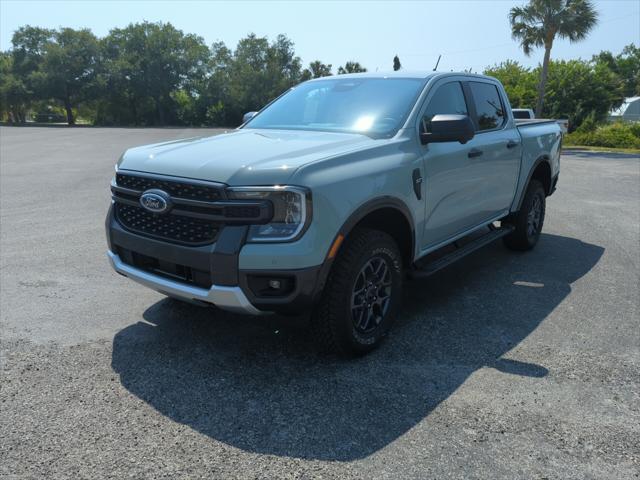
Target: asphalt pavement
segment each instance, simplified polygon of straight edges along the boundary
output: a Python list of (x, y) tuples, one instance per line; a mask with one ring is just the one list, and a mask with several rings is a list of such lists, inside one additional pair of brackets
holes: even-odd
[(112, 272), (105, 257), (104, 220), (110, 197), (108, 186), (118, 157), (127, 147), (169, 139), (214, 134), (220, 131), (175, 129), (22, 128), (0, 127), (0, 312), (1, 316), (0, 479), (205, 478), (346, 478), (640, 479), (640, 159), (633, 155), (573, 152), (563, 156), (558, 191), (548, 199), (545, 230), (535, 251), (520, 254), (505, 250), (500, 243), (488, 246), (427, 280), (407, 283), (402, 315), (384, 346), (367, 357), (350, 361), (319, 354), (304, 317), (243, 317), (169, 300)]

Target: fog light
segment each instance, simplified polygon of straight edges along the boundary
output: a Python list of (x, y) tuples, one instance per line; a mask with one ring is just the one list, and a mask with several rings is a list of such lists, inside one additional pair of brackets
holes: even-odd
[(295, 289), (295, 277), (291, 276), (285, 276), (275, 277), (255, 275), (247, 275), (247, 281), (248, 285), (253, 294), (257, 297), (283, 297), (292, 293)]

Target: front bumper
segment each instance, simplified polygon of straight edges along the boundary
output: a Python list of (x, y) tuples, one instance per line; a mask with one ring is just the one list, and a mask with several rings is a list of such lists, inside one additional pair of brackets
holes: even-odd
[(252, 305), (239, 287), (212, 285), (210, 289), (206, 289), (192, 286), (155, 275), (134, 267), (123, 262), (119, 256), (111, 251), (108, 251), (108, 257), (115, 271), (147, 287), (151, 288), (169, 296), (177, 297), (189, 301), (198, 301), (213, 304), (223, 309), (237, 313), (257, 315), (264, 313)]
[[(273, 312), (298, 314), (308, 311), (318, 298), (327, 275), (329, 265), (298, 269), (239, 270), (239, 256), (245, 240), (246, 226), (225, 226), (214, 244), (195, 247), (178, 245), (143, 236), (126, 230), (116, 220), (111, 207), (106, 220), (106, 231), (109, 250), (107, 254), (111, 264), (115, 271), (145, 286), (170, 296), (197, 303), (212, 304), (222, 309), (237, 313), (256, 315)], [(291, 287), (280, 295), (265, 294), (255, 286), (271, 278), (280, 279)], [(179, 278), (178, 272), (189, 271), (187, 278)], [(176, 267), (176, 271), (167, 273), (168, 267)]]

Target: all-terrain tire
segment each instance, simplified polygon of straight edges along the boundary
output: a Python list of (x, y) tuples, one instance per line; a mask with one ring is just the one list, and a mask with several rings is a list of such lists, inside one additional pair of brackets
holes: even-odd
[(509, 224), (514, 227), (514, 231), (502, 239), (507, 248), (518, 251), (525, 251), (534, 248), (538, 241), (540, 236), (544, 221), (546, 204), (545, 201), (546, 197), (543, 185), (537, 179), (532, 179), (529, 184), (519, 211), (512, 214), (501, 222), (504, 224)]
[(367, 228), (356, 228), (347, 238), (334, 262), (321, 298), (312, 315), (311, 323), (314, 334), (323, 349), (342, 355), (361, 355), (375, 349), (383, 340), (392, 324), (401, 302), (403, 274), (402, 256), (394, 239), (384, 232)]

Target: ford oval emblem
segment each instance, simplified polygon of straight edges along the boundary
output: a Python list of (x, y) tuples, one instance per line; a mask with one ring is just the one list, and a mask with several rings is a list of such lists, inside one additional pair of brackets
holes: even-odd
[(140, 198), (140, 203), (143, 208), (150, 212), (158, 214), (166, 213), (171, 207), (171, 200), (169, 195), (165, 192), (161, 190), (154, 190), (148, 190), (143, 193)]

